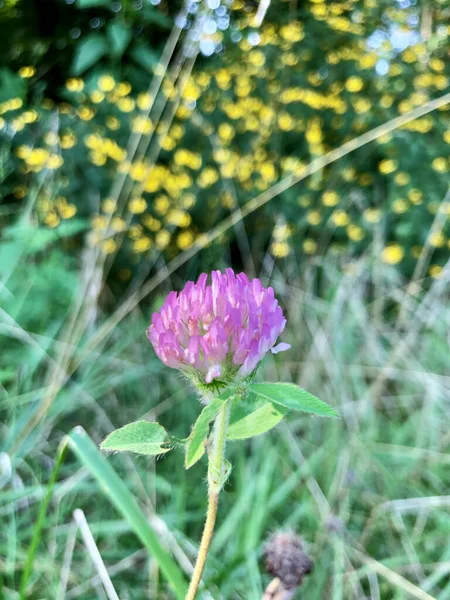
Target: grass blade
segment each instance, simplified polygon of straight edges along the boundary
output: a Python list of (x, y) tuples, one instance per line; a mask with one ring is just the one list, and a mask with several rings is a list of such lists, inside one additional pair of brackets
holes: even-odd
[(102, 489), (106, 494), (112, 503), (128, 522), (133, 530), (157, 562), (179, 600), (183, 600), (188, 589), (182, 572), (170, 555), (161, 545), (157, 535), (150, 525), (146, 517), (140, 509), (135, 499), (122, 480), (83, 429), (78, 427), (69, 434), (69, 445), (82, 463), (87, 466), (100, 484)]

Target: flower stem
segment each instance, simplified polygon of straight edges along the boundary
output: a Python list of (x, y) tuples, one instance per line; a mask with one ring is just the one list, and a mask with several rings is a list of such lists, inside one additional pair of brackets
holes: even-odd
[(189, 588), (185, 600), (195, 600), (206, 561), (208, 552), (212, 539), (217, 513), (220, 492), (224, 484), (227, 477), (227, 468), (224, 459), (224, 454), (226, 439), (226, 431), (228, 423), (229, 407), (229, 402), (226, 402), (217, 416), (214, 425), (212, 437), (212, 444), (209, 453), (208, 478), (208, 504), (207, 515), (197, 558)]

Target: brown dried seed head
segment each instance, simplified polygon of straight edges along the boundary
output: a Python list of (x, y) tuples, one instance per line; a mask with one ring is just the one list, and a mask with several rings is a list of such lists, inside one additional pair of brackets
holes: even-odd
[(313, 565), (312, 561), (304, 551), (302, 542), (300, 537), (291, 532), (278, 532), (273, 535), (266, 545), (264, 550), (265, 564), (267, 572), (273, 576), (279, 578), (286, 590), (294, 588), (301, 585), (304, 576), (312, 571)]

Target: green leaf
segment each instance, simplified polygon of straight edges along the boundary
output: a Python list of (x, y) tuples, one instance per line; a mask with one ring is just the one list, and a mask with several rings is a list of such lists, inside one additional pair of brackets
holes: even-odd
[(0, 102), (8, 100), (12, 98), (24, 98), (26, 94), (27, 85), (24, 79), (12, 71), (8, 68), (0, 68)]
[(142, 421), (138, 421), (129, 424), (113, 432), (104, 440), (100, 446), (102, 450), (115, 451), (128, 451), (143, 455), (152, 456), (168, 452), (171, 449), (162, 445), (167, 444), (168, 436), (164, 428), (155, 422)]
[(339, 418), (337, 411), (329, 405), (310, 393), (294, 384), (288, 383), (255, 383), (248, 386), (250, 390), (266, 400), (277, 404), (292, 410), (297, 410), (306, 412), (321, 416)]
[(110, 6), (111, 2), (111, 0), (77, 0), (77, 7), (80, 8), (88, 8), (102, 6), (106, 7)]
[(97, 33), (93, 33), (82, 40), (77, 46), (72, 66), (72, 71), (74, 75), (79, 75), (81, 74), (94, 64), (108, 52), (108, 45), (105, 37)]
[(162, 572), (174, 591), (177, 600), (184, 600), (187, 589), (185, 579), (177, 564), (166, 550), (162, 546), (156, 533), (151, 526), (147, 515), (142, 512), (124, 480), (117, 474), (108, 461), (101, 453), (83, 429), (78, 427), (69, 434), (69, 445), (83, 464), (87, 466), (98, 482), (102, 490), (123, 517), (127, 521), (134, 532), (158, 563)]
[(214, 398), (202, 411), (196, 421), (189, 437), (186, 449), (185, 464), (187, 470), (202, 457), (205, 451), (205, 446), (204, 442), (209, 432), (210, 423), (214, 420), (225, 402), (228, 401), (233, 393), (231, 390), (228, 390), (221, 395)]
[(229, 425), (227, 432), (227, 438), (231, 440), (244, 439), (260, 435), (268, 431), (277, 425), (288, 411), (288, 409), (280, 405), (276, 405), (261, 399), (257, 394), (251, 394), (245, 400), (241, 400), (232, 407)]
[(153, 51), (148, 48), (143, 44), (138, 42), (134, 43), (132, 49), (130, 53), (131, 58), (141, 67), (145, 69), (149, 72), (153, 74), (153, 69), (158, 63), (159, 59), (157, 54)]
[(172, 19), (168, 16), (164, 14), (157, 8), (153, 6), (149, 5), (142, 10), (141, 16), (144, 21), (148, 23), (154, 23), (162, 28), (169, 29), (172, 27)]
[(121, 57), (123, 54), (131, 39), (132, 35), (131, 31), (128, 27), (121, 23), (112, 21), (109, 25), (107, 29), (107, 34), (111, 49), (111, 53), (116, 57)]

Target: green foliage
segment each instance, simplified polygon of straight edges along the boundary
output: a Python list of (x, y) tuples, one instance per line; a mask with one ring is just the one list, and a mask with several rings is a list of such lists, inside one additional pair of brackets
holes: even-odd
[(293, 384), (279, 382), (281, 383), (255, 383), (249, 385), (249, 389), (259, 397), (291, 410), (301, 411), (325, 417), (338, 417), (337, 411), (333, 408), (315, 396)]
[(167, 447), (168, 439), (168, 434), (158, 423), (145, 421), (136, 421), (110, 433), (100, 446), (102, 450), (111, 451), (129, 451), (138, 454), (149, 456), (153, 456), (166, 453), (171, 449)]
[(122, 56), (132, 37), (132, 33), (129, 27), (128, 27), (122, 23), (116, 22), (111, 22), (108, 27), (107, 32), (108, 39), (111, 44), (111, 52), (113, 56), (119, 58)]
[(108, 45), (104, 36), (94, 33), (84, 39), (78, 46), (74, 58), (72, 69), (72, 73), (75, 75), (79, 75), (83, 73), (107, 53), (108, 49)]

